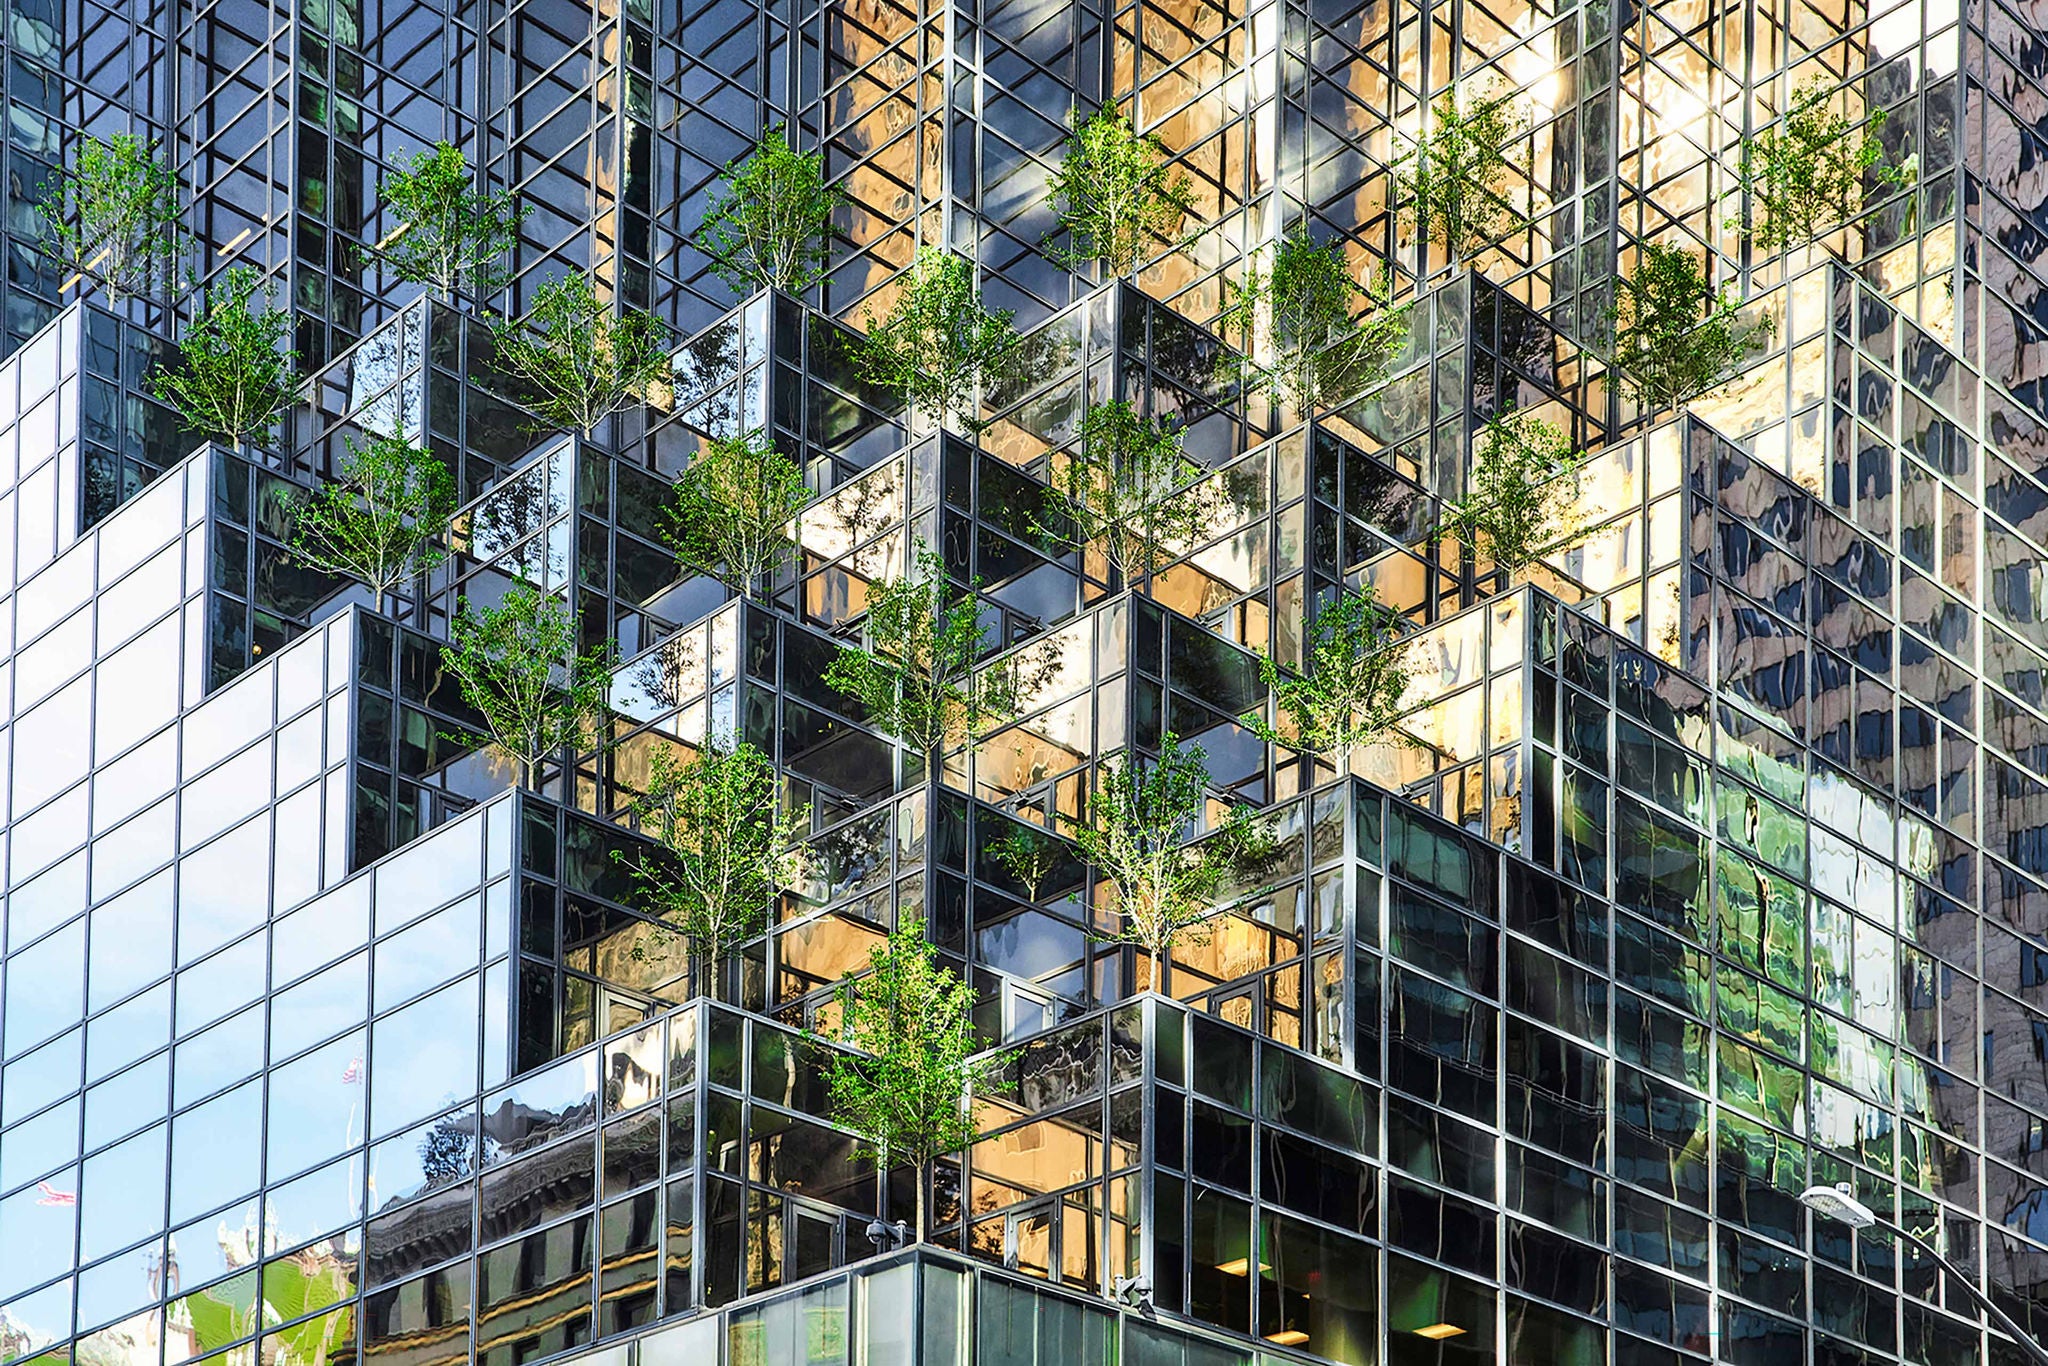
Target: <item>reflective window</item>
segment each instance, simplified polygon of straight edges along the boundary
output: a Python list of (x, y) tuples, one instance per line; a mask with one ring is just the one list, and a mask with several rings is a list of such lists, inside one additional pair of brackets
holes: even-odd
[(101, 695), (109, 702), (96, 710), (93, 733), (96, 755), (109, 760), (174, 720), (179, 705), (181, 621), (174, 617), (160, 623), (103, 661), (96, 674)]
[(80, 1101), (76, 1098), (54, 1106), (0, 1134), (0, 1188), (12, 1189), (75, 1159), (79, 1152)]
[(477, 1086), (479, 1013), (478, 980), (474, 975), (377, 1021), (372, 1028), (373, 1068), (370, 1075), (372, 1133), (382, 1134), (412, 1122), (466, 1095), (474, 1095)]
[(263, 1008), (259, 1005), (181, 1042), (175, 1051), (175, 1103), (181, 1108), (255, 1074), (263, 1064)]
[[(53, 1174), (47, 1179), (0, 1200), (0, 1296), (12, 1297), (15, 1293), (57, 1275), (76, 1264), (79, 1168), (74, 1167)], [(162, 1179), (160, 1156), (154, 1177)], [(112, 1164), (103, 1164), (103, 1170), (112, 1171)], [(161, 1133), (156, 1136), (160, 1149)]]
[(260, 1181), (262, 1150), (262, 1082), (253, 1080), (178, 1116), (173, 1123), (173, 1160), (170, 1191), (172, 1221), (179, 1222), (255, 1190)]
[(91, 679), (82, 677), (19, 719), (13, 728), (12, 811), (22, 815), (84, 775), (88, 759), (88, 742), (92, 733), (90, 722)]
[(11, 1054), (24, 1052), (80, 1018), (84, 999), (85, 925), (84, 918), (10, 958), (5, 968), (4, 1036)]
[(183, 860), (180, 866), (179, 911), (179, 960), (185, 964), (264, 921), (269, 909), (270, 819), (267, 811)]
[(180, 1034), (200, 1028), (260, 996), (264, 986), (264, 938), (256, 934), (177, 975), (177, 1021)]
[(366, 1075), (363, 1032), (356, 1031), (270, 1072), (267, 1120), (268, 1169), (273, 1178), (292, 1175), (360, 1143), (364, 1130), (363, 1103)]
[(367, 1017), (369, 954), (358, 954), (272, 996), (270, 1011), (271, 1029), (270, 1052), (273, 1060), (288, 1057), (338, 1032), (361, 1024)]
[(478, 961), (481, 899), (474, 895), (380, 942), (376, 950), (375, 1007), (381, 1012), (435, 985)]
[(87, 1160), (76, 1200), (80, 1221), (79, 1253), (87, 1261), (120, 1249), (164, 1228), (163, 1192), (166, 1184), (168, 1129), (161, 1124)]
[(170, 1054), (162, 1053), (144, 1063), (91, 1087), (85, 1094), (85, 1149), (96, 1149), (143, 1126), (164, 1118), (170, 1099)]

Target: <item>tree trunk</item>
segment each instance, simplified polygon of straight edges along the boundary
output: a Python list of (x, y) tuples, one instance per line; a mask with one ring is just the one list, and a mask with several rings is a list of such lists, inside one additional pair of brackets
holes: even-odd
[(925, 1164), (919, 1163), (914, 1166), (915, 1193), (915, 1221), (913, 1242), (923, 1243), (926, 1238), (927, 1210), (927, 1170)]
[(720, 946), (712, 945), (694, 955), (692, 967), (699, 993), (713, 1001), (722, 1001), (724, 997), (724, 978), (725, 956)]

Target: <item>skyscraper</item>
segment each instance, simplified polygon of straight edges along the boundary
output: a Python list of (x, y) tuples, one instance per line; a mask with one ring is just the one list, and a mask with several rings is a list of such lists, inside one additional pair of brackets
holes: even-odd
[[(1954, 1366), (2032, 1360), (1977, 1299), (2048, 1339), (2048, 823), (2048, 12), (2015, 4), (1310, 4), (1273, 0), (929, 6), (894, 0), (137, 7), (20, 3), (7, 23), (6, 359), (0, 362), (0, 888), (0, 1360), (59, 1366), (1079, 1364)], [(904, 925), (967, 983), (993, 1077), (964, 1097), (975, 1140), (927, 1164), (880, 1159), (833, 1090), (849, 997)], [(662, 771), (745, 743), (794, 849), (719, 952), (655, 914)], [(307, 550), (308, 499), (379, 441), (430, 454), (450, 490), (425, 558), (383, 595)], [(177, 179), (181, 255), (120, 296), (51, 246), (64, 171), (124, 133)], [(163, 393), (235, 267), (257, 270), (306, 381), (277, 421), (209, 440)], [(486, 291), (406, 280), (390, 186), (440, 143), (523, 215)], [(778, 134), (833, 190), (808, 279), (753, 279), (707, 250), (706, 215)], [(612, 657), (597, 722), (521, 747), (460, 662), (479, 619), (523, 601), (571, 626), (539, 664), (557, 690)], [(512, 354), (562, 280), (590, 284), (589, 370), (618, 360), (622, 324), (657, 330), (661, 364), (590, 425), (566, 421)], [(803, 481), (766, 574), (737, 573), (678, 529), (689, 496), (729, 529), (770, 494), (701, 498), (707, 462), (768, 447)], [(1146, 211), (1123, 251), (1081, 210), (1119, 175)], [(1883, 1223), (1860, 1231), (1809, 1212), (1801, 1193), (1843, 1182)], [(1107, 109), (1123, 171), (1082, 168), (1083, 122)], [(909, 300), (922, 300), (925, 348), (876, 361)]]

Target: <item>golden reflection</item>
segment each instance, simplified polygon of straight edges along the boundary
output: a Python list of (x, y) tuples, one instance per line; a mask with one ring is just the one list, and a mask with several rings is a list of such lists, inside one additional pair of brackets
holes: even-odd
[(867, 471), (810, 505), (798, 520), (797, 539), (803, 553), (821, 562), (835, 560), (875, 537), (884, 528), (903, 519), (905, 463), (900, 455)]
[(1027, 1193), (1048, 1193), (1095, 1177), (1099, 1143), (1094, 1133), (1056, 1118), (1035, 1120), (974, 1144), (970, 1156), (976, 1175), (986, 1175)]
[(829, 912), (785, 929), (776, 938), (777, 955), (782, 966), (820, 984), (837, 981), (867, 964), (871, 950), (885, 940), (885, 932), (879, 925)]

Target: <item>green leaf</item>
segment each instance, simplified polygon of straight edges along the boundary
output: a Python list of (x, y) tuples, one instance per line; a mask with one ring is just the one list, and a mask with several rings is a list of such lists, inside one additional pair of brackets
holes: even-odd
[(780, 127), (771, 130), (744, 159), (728, 163), (693, 241), (710, 258), (712, 271), (737, 293), (770, 288), (797, 295), (822, 278), (830, 253), (830, 220), (847, 198), (841, 189), (826, 184), (823, 153), (797, 153)]
[(527, 314), (520, 321), (493, 320), (492, 337), (498, 366), (526, 388), (520, 401), (553, 426), (590, 434), (601, 421), (641, 398), (669, 372), (667, 327), (644, 311), (628, 308), (618, 312), (599, 298), (589, 277), (574, 273), (540, 287)]
[(661, 531), (682, 564), (692, 571), (720, 577), (745, 594), (752, 594), (793, 555), (792, 523), (811, 499), (802, 471), (758, 431), (711, 441), (678, 478), (671, 502), (661, 513)]
[(379, 199), (399, 224), (386, 239), (382, 254), (400, 280), (427, 284), (447, 298), (465, 286), (479, 298), (498, 292), (511, 277), (504, 260), (518, 244), (519, 228), (531, 208), (517, 206), (511, 190), (490, 191), (480, 188), (465, 157), (454, 145), (441, 141), (432, 150), (416, 153), (405, 169), (379, 183)]
[(1260, 660), (1261, 677), (1273, 698), (1274, 716), (1286, 724), (1283, 730), (1255, 711), (1240, 721), (1266, 741), (1330, 756), (1341, 771), (1347, 769), (1353, 748), (1388, 737), (1400, 715), (1411, 675), (1400, 642), (1408, 627), (1401, 614), (1380, 603), (1370, 582), (1323, 605), (1310, 623), (1306, 643), (1306, 672), (1298, 676), (1283, 670), (1269, 654)]
[(1180, 428), (1141, 417), (1127, 400), (1092, 403), (1083, 415), (1078, 450), (1054, 458), (1051, 494), (1047, 501), (1052, 518), (1036, 527), (1040, 534), (1085, 548), (1096, 545), (1127, 583), (1148, 576), (1207, 537), (1218, 520), (1224, 500), (1204, 482), (1207, 472), (1184, 454)]
[(1640, 243), (1634, 268), (1615, 283), (1615, 301), (1607, 313), (1614, 340), (1607, 361), (1617, 370), (1635, 402), (1645, 411), (1683, 406), (1726, 379), (1743, 360), (1770, 337), (1775, 327), (1768, 317), (1746, 324), (1739, 316), (1737, 303), (1724, 291), (1717, 292), (1708, 281), (1700, 257), (1679, 248), (1650, 242)]
[(764, 752), (744, 742), (730, 749), (711, 744), (687, 760), (678, 761), (674, 747), (664, 745), (652, 752), (645, 793), (632, 807), (641, 828), (659, 847), (638, 858), (620, 857), (636, 881), (642, 909), (689, 940), (691, 950), (715, 965), (728, 950), (764, 929), (776, 894), (798, 883), (804, 868), (795, 846), (807, 827), (804, 813), (776, 815), (778, 784), (772, 763)]
[(904, 276), (890, 310), (879, 317), (870, 308), (865, 317), (867, 332), (854, 354), (863, 381), (900, 393), (908, 404), (940, 422), (956, 419), (971, 422), (978, 411), (978, 391), (1011, 376), (1022, 352), (1022, 342), (1014, 328), (1012, 311), (985, 309), (974, 284), (974, 266), (963, 257), (934, 248), (924, 248)]
[(1396, 171), (1397, 188), (1420, 237), (1441, 244), (1452, 267), (1472, 259), (1499, 239), (1512, 224), (1526, 219), (1509, 196), (1517, 169), (1510, 152), (1528, 130), (1528, 119), (1513, 106), (1517, 91), (1496, 80), (1481, 91), (1448, 91), (1430, 107), (1431, 129)]
[[(1384, 380), (1408, 339), (1410, 305), (1393, 306), (1387, 285), (1371, 292), (1354, 280), (1336, 247), (1318, 244), (1302, 229), (1283, 238), (1271, 251), (1268, 263), (1252, 262), (1242, 279), (1229, 285), (1231, 301), (1218, 320), (1224, 337), (1237, 333), (1239, 355), (1224, 358), (1225, 377), (1268, 392), (1273, 401), (1289, 403), (1303, 413), (1346, 399)], [(1361, 299), (1370, 306), (1362, 315), (1356, 309)]]
[(249, 266), (230, 269), (207, 293), (205, 305), (179, 344), (179, 363), (159, 368), (152, 376), (153, 393), (176, 409), (187, 429), (232, 444), (267, 431), (298, 398), (304, 384), (296, 369), (298, 354), (284, 345), (290, 330), (290, 314), (278, 308), (251, 309), (251, 302), (263, 283), (261, 274)]
[(1147, 254), (1177, 245), (1180, 226), (1195, 210), (1190, 179), (1167, 165), (1166, 148), (1155, 135), (1137, 133), (1129, 121), (1110, 106), (1075, 124), (1062, 163), (1048, 180), (1049, 196), (1074, 246), (1050, 252), (1062, 264), (1076, 271), (1095, 259), (1103, 262), (1116, 277), (1128, 277)]
[(602, 743), (601, 723), (605, 717), (615, 659), (613, 644), (578, 653), (574, 617), (559, 600), (521, 582), (508, 590), (497, 606), (477, 611), (465, 602), (451, 623), (451, 643), (440, 650), (443, 664), (456, 680), (465, 701), (484, 717), (491, 739), (518, 763), (520, 784), (531, 785), (539, 762), (567, 746), (581, 750)]
[(175, 265), (184, 250), (176, 176), (158, 159), (158, 145), (129, 134), (117, 134), (105, 142), (88, 135), (79, 143), (74, 165), (43, 185), (44, 242), (71, 274), (100, 283), (111, 304), (148, 289), (166, 267)]
[[(1834, 108), (1834, 83), (1823, 77), (1802, 84), (1779, 124), (1758, 134), (1744, 149), (1739, 169), (1741, 187), (1751, 201), (1755, 241), (1769, 249), (1799, 247), (1817, 240), (1861, 215), (1867, 193), (1910, 185), (1913, 177), (1910, 167), (1886, 165), (1881, 133), (1887, 121), (1883, 110), (1872, 111), (1860, 128)], [(1739, 213), (1728, 220), (1727, 227), (1739, 231), (1743, 225)]]
[(293, 503), (290, 547), (298, 561), (320, 571), (359, 579), (372, 589), (379, 612), (389, 591), (441, 563), (447, 556), (442, 540), (455, 505), (454, 480), (439, 457), (398, 437), (377, 435), (364, 446), (348, 440), (348, 456), (339, 478), (305, 495)]
[(976, 598), (950, 586), (942, 559), (927, 549), (919, 550), (914, 576), (878, 582), (868, 589), (865, 647), (842, 649), (825, 671), (826, 684), (859, 701), (871, 723), (918, 755), (928, 755), (943, 744), (958, 743), (1013, 716), (1021, 699), (1058, 669), (1059, 646), (1050, 640), (979, 667), (985, 635)]

